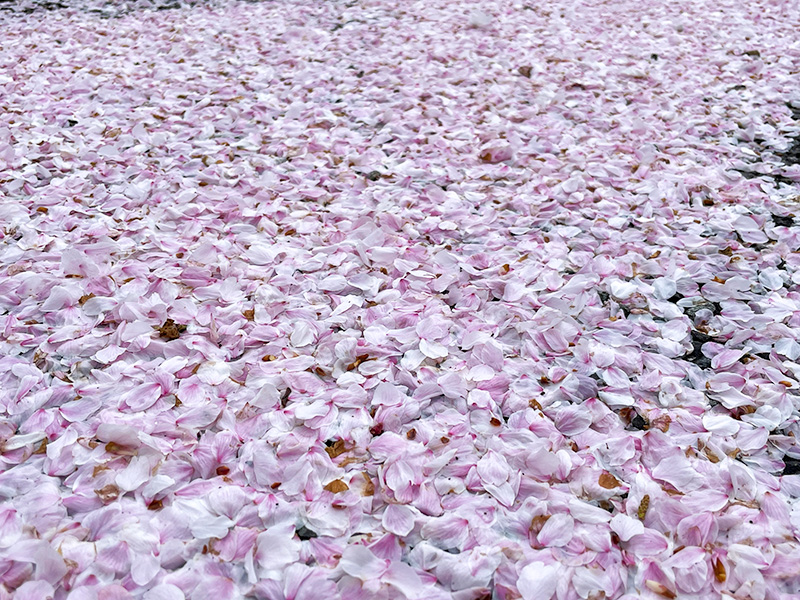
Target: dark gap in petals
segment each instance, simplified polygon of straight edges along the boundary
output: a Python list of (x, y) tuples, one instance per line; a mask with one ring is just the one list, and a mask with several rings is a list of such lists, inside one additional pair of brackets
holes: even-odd
[(635, 417), (631, 420), (630, 425), (631, 428), (637, 430), (643, 430), (647, 429), (647, 423), (643, 417), (637, 413)]
[(684, 359), (695, 364), (702, 369), (707, 369), (711, 367), (711, 359), (706, 356), (702, 351), (702, 346), (713, 339), (709, 336), (694, 329), (691, 333), (691, 337), (692, 351), (689, 353), (683, 356)]
[(782, 474), (785, 475), (791, 475), (800, 474), (800, 459), (784, 456), (783, 460), (785, 465)]
[[(784, 164), (790, 166), (800, 164), (800, 136), (795, 138), (793, 138), (791, 146), (785, 151), (778, 154)], [(795, 182), (789, 179), (790, 184)]]
[(317, 538), (318, 534), (304, 525), (296, 529), (296, 534), (301, 541), (306, 541), (310, 539)]
[(776, 226), (790, 227), (794, 225), (794, 218), (790, 216), (783, 216), (772, 214), (771, 217)]

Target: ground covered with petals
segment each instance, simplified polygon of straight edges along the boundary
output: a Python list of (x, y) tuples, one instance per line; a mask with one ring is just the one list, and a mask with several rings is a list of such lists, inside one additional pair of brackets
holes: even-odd
[(0, 600), (404, 599), (511, 600), (650, 598), (789, 600), (800, 592), (800, 343), (800, 90), (799, 10), (788, 1), (487, 1), (299, 0), (206, 2), (0, 1)]

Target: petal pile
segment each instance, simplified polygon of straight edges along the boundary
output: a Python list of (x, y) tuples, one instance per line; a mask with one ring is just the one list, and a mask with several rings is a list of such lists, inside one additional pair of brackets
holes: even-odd
[(800, 590), (800, 176), (799, 13), (784, 2), (652, 2), (304, 0), (125, 0), (0, 0), (0, 593), (0, 600), (197, 600), (231, 598), (266, 600), (550, 600), (660, 598), (789, 600)]

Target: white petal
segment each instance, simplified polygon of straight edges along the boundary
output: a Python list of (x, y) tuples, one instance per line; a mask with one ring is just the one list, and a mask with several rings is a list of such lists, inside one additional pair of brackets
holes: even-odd
[(150, 478), (151, 465), (147, 458), (139, 456), (134, 456), (126, 468), (116, 475), (115, 481), (121, 490), (126, 491), (133, 491), (137, 489)]
[(319, 282), (318, 286), (320, 290), (335, 292), (345, 289), (348, 285), (347, 279), (340, 275), (330, 275)]
[(135, 556), (131, 565), (131, 577), (136, 584), (143, 586), (149, 583), (156, 575), (160, 569), (160, 564), (158, 559), (151, 553), (144, 554)]
[(238, 513), (243, 507), (247, 501), (247, 496), (244, 490), (237, 486), (231, 485), (214, 489), (208, 495), (208, 503), (212, 510), (219, 515), (234, 519)]
[(505, 286), (503, 294), (503, 300), (507, 302), (517, 302), (525, 295), (526, 287), (523, 282), (515, 281), (510, 281)]
[(35, 443), (47, 437), (46, 433), (42, 432), (34, 432), (22, 435), (14, 435), (7, 440), (4, 445), (4, 450), (9, 451), (18, 449)]
[(297, 419), (305, 421), (328, 414), (330, 409), (326, 402), (320, 399), (308, 404), (304, 403), (298, 404), (294, 409), (294, 414)]
[(408, 370), (416, 370), (422, 363), (426, 357), (421, 351), (414, 349), (406, 352), (401, 360), (401, 366)]
[(800, 345), (794, 340), (790, 338), (782, 338), (775, 343), (775, 351), (785, 356), (793, 361), (800, 357)]
[(644, 532), (644, 526), (642, 522), (623, 513), (619, 513), (611, 519), (610, 524), (611, 529), (617, 534), (622, 541), (629, 541), (633, 536), (641, 534)]
[(468, 378), (472, 380), (477, 382), (482, 381), (487, 381), (491, 379), (495, 376), (495, 371), (490, 367), (486, 365), (476, 365), (469, 370), (468, 374)]
[(391, 567), (385, 574), (382, 581), (394, 586), (407, 598), (424, 598), (425, 588), (420, 577), (412, 567), (402, 562), (394, 561)]
[(290, 336), (290, 341), (294, 347), (303, 347), (312, 344), (315, 338), (315, 334), (313, 329), (309, 323), (301, 321), (295, 327)]
[(630, 406), (634, 405), (634, 400), (633, 395), (610, 392), (599, 391), (598, 394), (599, 398), (608, 406), (611, 408)]
[(426, 357), (434, 359), (442, 358), (446, 358), (449, 353), (447, 348), (438, 342), (421, 339), (419, 346), (420, 350)]
[(157, 494), (175, 484), (175, 480), (171, 477), (159, 474), (154, 477), (152, 477), (142, 489), (142, 493), (146, 497), (152, 498)]
[(541, 562), (534, 562), (525, 566), (520, 573), (517, 583), (518, 590), (524, 600), (549, 600), (554, 595), (558, 581), (558, 568), (553, 565), (546, 565)]
[(667, 300), (676, 294), (677, 290), (676, 282), (672, 279), (663, 277), (653, 280), (654, 296), (660, 300)]
[(228, 533), (229, 528), (236, 523), (230, 519), (221, 516), (213, 517), (202, 516), (194, 521), (190, 527), (191, 532), (194, 537), (202, 539), (212, 538), (224, 538)]
[(665, 481), (671, 484), (680, 491), (685, 492), (692, 491), (699, 488), (703, 485), (703, 479), (692, 467), (688, 459), (682, 453), (662, 458), (664, 459), (652, 469), (652, 477)]
[(157, 585), (146, 592), (143, 597), (143, 600), (185, 600), (185, 596), (181, 589), (174, 585), (166, 583)]
[(197, 374), (198, 379), (208, 385), (219, 385), (228, 379), (230, 375), (230, 367), (226, 362), (210, 361), (205, 363), (198, 369)]
[(293, 538), (294, 526), (286, 526), (274, 527), (258, 536), (257, 549), (257, 560), (262, 569), (272, 571), (280, 570), (297, 561), (300, 555), (301, 542)]
[(740, 428), (740, 423), (728, 415), (716, 413), (706, 413), (702, 418), (703, 427), (708, 431), (724, 436), (736, 435)]
[(95, 353), (94, 358), (99, 362), (106, 364), (114, 361), (125, 352), (125, 349), (119, 347), (119, 346), (112, 344), (102, 349)]
[(364, 546), (355, 545), (351, 545), (346, 547), (342, 554), (339, 565), (347, 574), (363, 581), (380, 578), (387, 571), (387, 561), (380, 559)]
[(618, 279), (612, 281), (608, 284), (608, 288), (614, 298), (622, 299), (626, 299), (632, 295), (637, 291), (637, 286), (630, 282), (626, 282)]
[(506, 481), (498, 486), (490, 484), (484, 484), (484, 489), (492, 496), (505, 506), (509, 507), (512, 506), (517, 495), (512, 484)]
[(611, 516), (606, 510), (577, 499), (572, 499), (569, 503), (570, 514), (577, 520), (583, 523), (593, 524), (607, 522), (611, 521)]

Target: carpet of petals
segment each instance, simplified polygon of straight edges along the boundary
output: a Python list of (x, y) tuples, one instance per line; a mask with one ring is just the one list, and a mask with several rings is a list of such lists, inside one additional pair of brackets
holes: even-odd
[(793, 0), (471, 0), (79, 1), (1, 0), (0, 16), (0, 600), (442, 600), (713, 599), (790, 600), (800, 593), (800, 230), (800, 11)]

